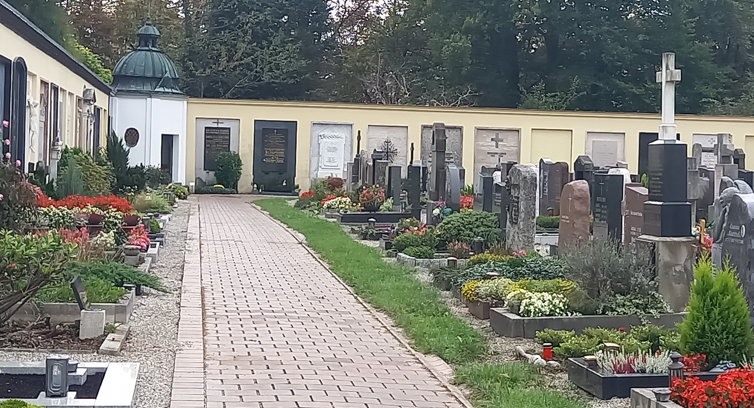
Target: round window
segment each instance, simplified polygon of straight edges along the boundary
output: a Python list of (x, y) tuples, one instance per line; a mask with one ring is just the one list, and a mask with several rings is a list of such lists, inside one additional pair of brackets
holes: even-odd
[(124, 138), (125, 143), (127, 147), (131, 148), (135, 147), (138, 143), (139, 139), (139, 133), (137, 129), (133, 128), (128, 128), (125, 133)]

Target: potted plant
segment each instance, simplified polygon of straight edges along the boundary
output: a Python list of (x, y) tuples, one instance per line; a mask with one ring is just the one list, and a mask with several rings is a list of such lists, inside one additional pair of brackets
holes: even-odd
[(98, 208), (94, 207), (90, 205), (88, 205), (80, 211), (83, 213), (88, 214), (88, 222), (87, 220), (88, 225), (101, 225), (103, 221), (104, 217), (104, 211)]
[(385, 202), (385, 194), (384, 190), (378, 185), (371, 186), (365, 187), (359, 196), (359, 203), (363, 206), (365, 211), (370, 212), (377, 212), (382, 204)]
[(137, 226), (140, 220), (141, 220), (141, 216), (136, 212), (135, 211), (124, 215), (123, 220), (125, 225), (128, 226)]

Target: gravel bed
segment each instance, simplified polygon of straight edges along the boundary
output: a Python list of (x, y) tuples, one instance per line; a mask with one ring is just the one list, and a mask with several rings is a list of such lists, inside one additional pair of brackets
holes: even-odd
[[(131, 329), (120, 356), (110, 356), (87, 353), (67, 353), (75, 360), (85, 362), (139, 362), (140, 367), (134, 406), (138, 408), (169, 408), (175, 353), (177, 346), (177, 327), (179, 316), (180, 291), (183, 269), (186, 234), (190, 204), (186, 201), (179, 200), (178, 205), (166, 227), (167, 245), (160, 253), (159, 261), (151, 266), (150, 273), (160, 276), (168, 293), (161, 293), (145, 288), (142, 296), (138, 297), (133, 313), (129, 322)], [(46, 353), (34, 352), (0, 352), (0, 361), (43, 361)]]

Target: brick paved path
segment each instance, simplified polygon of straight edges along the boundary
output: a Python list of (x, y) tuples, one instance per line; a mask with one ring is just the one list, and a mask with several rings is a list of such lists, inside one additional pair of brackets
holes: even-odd
[(457, 407), (461, 406), (430, 372), (383, 327), (368, 310), (364, 307), (281, 226), (240, 198), (202, 197), (200, 201), (202, 286), (204, 290), (205, 328), (205, 368), (207, 408), (338, 407)]

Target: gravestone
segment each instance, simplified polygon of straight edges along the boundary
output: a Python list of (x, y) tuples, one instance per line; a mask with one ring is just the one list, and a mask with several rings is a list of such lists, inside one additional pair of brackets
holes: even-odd
[(595, 166), (604, 168), (616, 166), (617, 161), (625, 161), (625, 133), (595, 132), (587, 132), (585, 153), (591, 158)]
[[(459, 166), (462, 166), (463, 150), (463, 127), (451, 126), (445, 126), (446, 146), (446, 163), (452, 162)], [(433, 126), (427, 125), (423, 125), (421, 129), (421, 134), (420, 157), (422, 164), (430, 168), (432, 167), (433, 158), (432, 157), (432, 144)], [(449, 155), (452, 159), (448, 160)]]
[(446, 145), (445, 126), (441, 123), (435, 123), (433, 126), (432, 155), (433, 165), (430, 170), (429, 200), (436, 203), (444, 200), (444, 193), (446, 186), (446, 178), (445, 161)]
[(562, 253), (584, 241), (590, 240), (590, 207), (591, 199), (589, 193), (589, 184), (584, 180), (577, 180), (567, 183), (564, 187), (562, 191), (559, 210), (560, 214), (559, 234), (558, 243), (558, 251)]
[(691, 233), (691, 205), (687, 200), (687, 149), (686, 144), (673, 139), (669, 140), (661, 139), (650, 144), (648, 183), (649, 196), (644, 209), (644, 234), (660, 237), (688, 237)]
[(700, 201), (705, 195), (709, 184), (707, 179), (703, 179), (700, 175), (697, 158), (695, 157), (689, 157), (687, 160), (687, 196), (689, 201), (692, 205), (692, 225), (696, 225), (696, 223), (698, 212), (698, 205)]
[(560, 198), (563, 186), (568, 183), (570, 177), (568, 169), (568, 164), (563, 162), (554, 163), (548, 158), (541, 158), (539, 164), (539, 215), (559, 215), (560, 207)]
[(376, 150), (382, 151), (386, 153), (385, 160), (389, 161), (389, 165), (397, 165), (405, 168), (408, 164), (408, 127), (404, 126), (393, 126), (369, 125), (367, 132), (366, 150), (369, 152)]
[(375, 160), (373, 169), (374, 173), (374, 185), (378, 185), (382, 187), (385, 187), (387, 183), (387, 179), (388, 175), (387, 176), (388, 167), (390, 166), (390, 162), (386, 160)]
[(493, 208), (492, 212), (498, 215), (498, 217), (501, 229), (501, 239), (505, 245), (507, 237), (506, 231), (507, 229), (507, 217), (510, 199), (510, 188), (509, 183), (507, 180), (503, 183), (494, 183), (494, 187)]
[(713, 240), (712, 256), (713, 264), (719, 269), (722, 265), (723, 258), (722, 255), (722, 250), (729, 221), (730, 208), (733, 200), (737, 195), (742, 195), (752, 194), (752, 190), (750, 186), (741, 180), (734, 181), (727, 177), (723, 177), (722, 184), (727, 186), (715, 200), (714, 209), (713, 226), (713, 230), (711, 235)]
[(481, 177), (482, 183), (481, 181), (482, 190), (481, 194), (482, 210), (484, 211), (493, 212), (494, 187), (494, 182), (492, 174), (488, 175), (482, 174)]
[(500, 166), (503, 171), (502, 178), (503, 180), (508, 173), (505, 168), (506, 163), (518, 163), (520, 156), (520, 131), (517, 129), (498, 129), (476, 128), (474, 138), (474, 160), (472, 174), (479, 174), (482, 167), (495, 167)]
[(217, 166), (216, 159), (220, 154), (230, 152), (231, 134), (231, 127), (204, 127), (204, 160), (203, 167), (205, 171), (217, 171)]
[(534, 241), (536, 230), (537, 171), (537, 166), (533, 164), (515, 165), (509, 174), (510, 186), (506, 232), (506, 242), (509, 249), (515, 251), (525, 250), (530, 251), (534, 246)]
[(394, 203), (400, 201), (401, 185), (401, 176), (402, 178), (401, 170), (402, 170), (400, 166), (389, 166), (387, 172), (386, 194), (386, 198), (394, 198)]
[(364, 157), (361, 150), (361, 133), (360, 129), (357, 133), (357, 141), (356, 154), (354, 158), (353, 162), (351, 166), (350, 178), (348, 181), (351, 185), (357, 187), (363, 184), (363, 176), (364, 178), (363, 167)]
[(745, 165), (745, 155), (744, 150), (740, 148), (735, 148), (733, 154), (733, 162), (737, 165), (739, 170), (744, 170), (746, 166)]
[(648, 189), (639, 184), (630, 184), (625, 187), (624, 212), (624, 244), (633, 244), (639, 236), (643, 235), (644, 221), (643, 213), (644, 211), (644, 203), (648, 198)]
[(345, 178), (345, 169), (353, 151), (353, 139), (352, 135), (353, 129), (353, 124), (313, 122), (311, 129), (310, 154), (310, 175), (311, 179), (332, 177)]
[(731, 199), (724, 227), (724, 236), (721, 249), (721, 259), (730, 258), (731, 266), (735, 267), (750, 309), (750, 318), (754, 326), (754, 262), (751, 261), (754, 257), (754, 194), (735, 194)]
[(411, 165), (408, 167), (407, 186), (408, 200), (411, 213), (413, 218), (421, 219), (421, 189), (422, 167)]
[(70, 285), (74, 294), (75, 299), (81, 311), (82, 310), (87, 310), (90, 308), (91, 304), (88, 299), (81, 277), (77, 275), (72, 280)]
[(715, 155), (718, 163), (715, 166), (715, 190), (716, 198), (722, 190), (721, 183), (724, 176), (732, 179), (736, 179), (738, 175), (738, 166), (733, 162), (734, 147), (732, 140), (732, 136), (728, 134), (719, 134), (717, 138), (717, 143), (714, 148)]
[(624, 180), (622, 175), (614, 174), (598, 173), (594, 175), (595, 179), (593, 190), (595, 195), (593, 200), (594, 204), (594, 217), (593, 230), (595, 238), (613, 240), (620, 243), (622, 239), (622, 204), (624, 192)]
[(445, 166), (446, 170), (446, 177), (445, 202), (447, 207), (452, 209), (454, 213), (460, 211), (461, 207), (461, 191), (464, 187), (461, 168), (452, 163)]
[(255, 120), (254, 147), (253, 181), (261, 191), (280, 192), (291, 193), (295, 188), (296, 162), (297, 122), (281, 121), (267, 121)]

